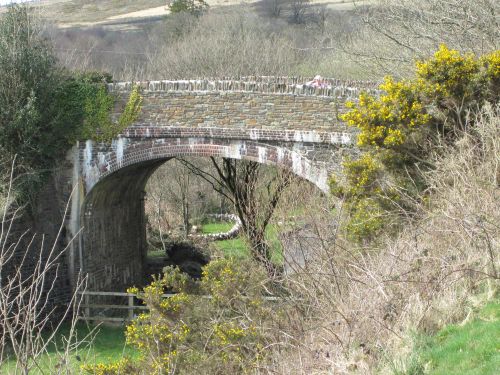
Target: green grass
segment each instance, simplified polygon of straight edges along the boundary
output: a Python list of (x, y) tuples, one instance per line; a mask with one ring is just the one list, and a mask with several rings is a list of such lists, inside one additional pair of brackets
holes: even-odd
[(437, 375), (452, 375), (456, 374), (479, 375), (488, 375), (498, 374), (500, 369), (500, 300), (488, 304), (480, 311), (475, 319), (463, 325), (450, 325), (439, 331), (437, 335), (427, 339), (423, 346), (420, 356), (422, 361), (429, 370), (428, 374)]
[(227, 222), (211, 222), (209, 223), (203, 224), (201, 229), (203, 234), (211, 234), (215, 233), (226, 232), (230, 230), (234, 225), (233, 223)]
[[(213, 245), (227, 257), (233, 257), (243, 259), (248, 258), (250, 254), (248, 246), (242, 237), (236, 237), (238, 238), (228, 240), (216, 241)], [(272, 254), (272, 260), (275, 264), (279, 264), (283, 263), (283, 258), (281, 244), (278, 235), (277, 227), (273, 225), (269, 225), (266, 231), (266, 238), (271, 248)], [(210, 222), (212, 223), (203, 224), (202, 228), (202, 232), (207, 234), (212, 233), (226, 232), (231, 228), (233, 224), (224, 222)]]
[(147, 257), (152, 258), (161, 258), (166, 256), (166, 254), (164, 250), (162, 249), (148, 249), (147, 256)]
[(238, 238), (228, 240), (216, 241), (213, 245), (223, 253), (225, 257), (232, 257), (237, 258), (244, 259), (249, 257), (249, 250), (247, 245), (241, 237), (236, 237)]
[[(230, 240), (215, 241), (213, 245), (227, 257), (233, 257), (241, 259), (248, 258), (250, 254), (248, 246), (242, 237), (238, 237)], [(272, 261), (276, 264), (283, 264), (283, 257), (281, 245), (279, 240), (277, 227), (273, 225), (269, 225), (266, 231), (266, 239), (271, 247), (272, 255)], [(209, 234), (225, 232), (229, 231), (233, 227), (234, 223), (224, 222), (210, 222), (202, 225), (201, 230), (202, 234)], [(163, 257), (166, 255), (162, 248), (157, 250), (148, 250), (147, 256), (150, 258)]]
[[(107, 363), (119, 361), (124, 355), (133, 358), (138, 358), (138, 352), (125, 344), (124, 326), (110, 327), (102, 325), (96, 328), (96, 335), (91, 345), (85, 343), (78, 349), (73, 351), (70, 355), (70, 361), (72, 369), (77, 373), (82, 364)], [(51, 345), (48, 349), (48, 353), (42, 356), (40, 360), (40, 364), (41, 370), (35, 370), (29, 373), (38, 374), (44, 373), (46, 374), (53, 373), (54, 366), (59, 362), (59, 356), (57, 350), (56, 345)], [(83, 340), (95, 326), (89, 326), (83, 323), (77, 323), (77, 338)], [(0, 374), (14, 374), (15, 366), (15, 361), (11, 360), (5, 363), (0, 369)], [(69, 332), (69, 325), (63, 325), (56, 336), (59, 350), (62, 348), (61, 337), (67, 337)]]

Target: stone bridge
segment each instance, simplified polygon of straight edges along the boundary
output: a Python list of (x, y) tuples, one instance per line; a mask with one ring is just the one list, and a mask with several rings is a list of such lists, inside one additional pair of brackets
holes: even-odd
[[(70, 235), (81, 234), (71, 247), (69, 255), (69, 272), (73, 279), (79, 270), (89, 275), (88, 290), (120, 290), (132, 284), (142, 284), (146, 251), (146, 240), (144, 206), (145, 185), (150, 175), (163, 163), (178, 156), (221, 157), (250, 160), (282, 167), (311, 182), (324, 192), (328, 191), (327, 177), (333, 172), (338, 172), (343, 155), (355, 152), (355, 133), (339, 120), (339, 114), (345, 111), (345, 100), (355, 100), (361, 90), (376, 90), (372, 84), (327, 80), (324, 88), (309, 87), (303, 84), (308, 79), (290, 78), (253, 77), (236, 80), (148, 81), (139, 83), (142, 89), (143, 102), (140, 118), (109, 145), (88, 141), (78, 144), (72, 155), (72, 186), (80, 186), (72, 196), (70, 218), (68, 228)], [(115, 93), (121, 106), (126, 102), (133, 86), (130, 82), (109, 84), (109, 91)]]

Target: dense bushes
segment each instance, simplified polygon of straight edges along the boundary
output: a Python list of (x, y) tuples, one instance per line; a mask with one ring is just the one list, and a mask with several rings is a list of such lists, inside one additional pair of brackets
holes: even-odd
[(444, 145), (453, 143), (464, 132), (473, 132), (475, 127), (474, 114), (487, 102), (497, 102), (500, 98), (500, 50), (477, 58), (470, 54), (464, 55), (443, 45), (430, 60), (416, 63), (416, 78), (397, 82), (388, 76), (380, 88), (385, 92), (378, 98), (365, 93), (360, 96), (359, 103), (347, 103), (351, 110), (342, 117), (349, 125), (359, 128), (358, 145), (364, 153), (361, 158), (344, 162), (345, 176), (343, 181), (331, 180), (332, 191), (336, 196), (345, 198), (351, 217), (347, 227), (354, 239), (374, 238), (381, 229), (387, 230), (390, 214), (409, 215), (414, 211), (411, 206), (421, 199), (427, 186), (421, 173), (434, 167), (431, 158)]
[(28, 7), (12, 6), (0, 20), (0, 150), (8, 162), (16, 156), (16, 169), (15, 174), (18, 190), (22, 193), (21, 202), (25, 203), (30, 200), (40, 184), (59, 158), (78, 140), (90, 138), (107, 142), (133, 121), (140, 108), (141, 99), (137, 89), (133, 92), (124, 112), (116, 124), (111, 119), (111, 114), (114, 104), (114, 99), (106, 90), (105, 83), (112, 79), (109, 75), (98, 73), (71, 73), (59, 67), (50, 46), (43, 35), (42, 28)]
[(57, 69), (56, 62), (35, 21), (27, 9), (23, 7), (12, 7), (2, 18), (0, 24), (0, 133), (0, 146), (3, 154), (11, 158), (17, 153), (19, 169), (24, 172), (30, 172), (33, 167), (42, 169), (49, 163), (55, 150), (62, 147), (69, 142), (66, 124), (62, 121), (64, 114), (54, 102), (63, 95), (59, 90), (62, 80), (62, 72)]

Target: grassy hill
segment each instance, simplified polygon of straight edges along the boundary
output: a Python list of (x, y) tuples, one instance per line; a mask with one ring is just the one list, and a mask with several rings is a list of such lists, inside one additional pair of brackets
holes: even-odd
[[(63, 28), (72, 27), (86, 27), (98, 25), (109, 26), (116, 26), (121, 25), (124, 27), (135, 21), (143, 23), (157, 20), (168, 13), (165, 0), (90, 0), (86, 1), (78, 0), (45, 0), (40, 2), (40, 10), (43, 16), (55, 22), (58, 26)], [(337, 10), (345, 10), (354, 8), (355, 4), (367, 4), (373, 0), (311, 0), (311, 6), (316, 7), (322, 6)], [(237, 6), (241, 4), (253, 4), (256, 10), (266, 6), (266, 0), (206, 0), (211, 8), (231, 6)], [(1, 13), (6, 7), (0, 9)]]

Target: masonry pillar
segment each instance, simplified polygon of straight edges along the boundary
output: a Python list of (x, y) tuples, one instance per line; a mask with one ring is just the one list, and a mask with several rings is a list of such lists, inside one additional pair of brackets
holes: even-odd
[(126, 167), (112, 174), (101, 181), (95, 186), (85, 200), (82, 211), (83, 237), (81, 251), (83, 272), (89, 276), (87, 289), (99, 291), (123, 291), (128, 287), (134, 285), (142, 285), (144, 278), (144, 267), (147, 249), (144, 206), (144, 191), (147, 180), (157, 167), (166, 160), (154, 161), (156, 162), (141, 163)]

